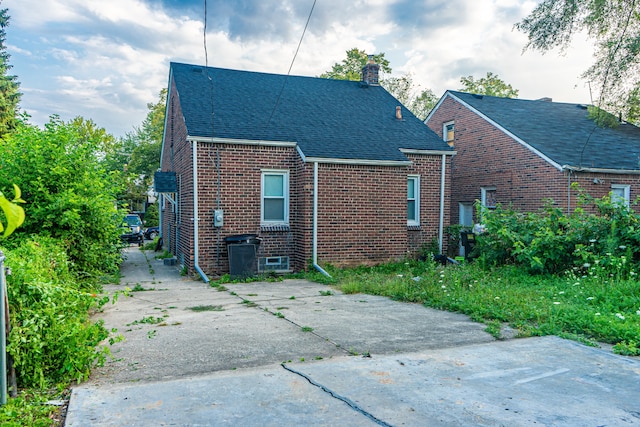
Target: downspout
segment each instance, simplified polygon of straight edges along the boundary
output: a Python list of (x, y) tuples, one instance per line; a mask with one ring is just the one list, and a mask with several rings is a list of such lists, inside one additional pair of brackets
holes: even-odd
[(194, 218), (192, 218), (194, 224), (193, 228), (194, 232), (194, 268), (202, 278), (204, 282), (208, 284), (210, 280), (202, 270), (199, 265), (199, 236), (198, 238), (199, 231), (198, 224), (199, 220), (198, 211), (198, 183), (197, 174), (198, 170), (197, 165), (197, 141), (192, 141), (193, 165), (193, 206)]
[(318, 162), (314, 162), (314, 169), (313, 186), (314, 190), (313, 197), (313, 232), (312, 243), (313, 247), (312, 252), (312, 261), (313, 267), (317, 269), (319, 272), (328, 277), (332, 277), (323, 268), (318, 265), (317, 260), (317, 253), (318, 231)]
[(568, 190), (567, 197), (568, 195), (567, 215), (570, 215), (571, 213), (571, 173), (572, 173), (571, 169), (568, 169)]
[(443, 248), (444, 221), (445, 187), (446, 163), (446, 156), (444, 153), (442, 156), (441, 185), (440, 200), (439, 234), (439, 238), (438, 240), (440, 253), (442, 254)]

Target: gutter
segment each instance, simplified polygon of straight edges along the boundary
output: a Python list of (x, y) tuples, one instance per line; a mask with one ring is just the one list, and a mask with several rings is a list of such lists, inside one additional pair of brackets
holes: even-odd
[(194, 216), (192, 219), (194, 225), (193, 229), (194, 233), (194, 268), (202, 278), (204, 282), (208, 284), (210, 280), (202, 270), (199, 265), (199, 231), (198, 224), (199, 220), (198, 213), (198, 188), (197, 148), (197, 141), (192, 141), (193, 167), (193, 208)]
[(313, 220), (312, 257), (312, 261), (313, 267), (317, 269), (319, 272), (328, 277), (331, 278), (331, 275), (318, 265), (317, 260), (318, 227), (318, 162), (314, 162), (313, 190)]
[(640, 170), (614, 169), (599, 168), (579, 167), (567, 165), (562, 165), (561, 169), (576, 172), (580, 172), (601, 173), (610, 174), (633, 175), (640, 175)]

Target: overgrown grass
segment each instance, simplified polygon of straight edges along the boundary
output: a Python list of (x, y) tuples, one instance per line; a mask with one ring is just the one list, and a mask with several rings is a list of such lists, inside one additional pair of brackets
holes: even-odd
[(640, 337), (640, 282), (628, 279), (615, 281), (595, 274), (566, 274), (559, 276), (530, 275), (520, 269), (508, 266), (485, 270), (474, 264), (443, 267), (432, 262), (408, 261), (371, 267), (342, 270), (330, 269), (337, 287), (346, 293), (363, 293), (386, 296), (395, 300), (420, 303), (430, 307), (467, 314), (474, 320), (495, 327), (495, 322), (506, 323), (518, 330), (520, 337), (550, 335), (556, 335), (582, 341), (596, 341), (614, 344), (624, 354), (637, 354)]

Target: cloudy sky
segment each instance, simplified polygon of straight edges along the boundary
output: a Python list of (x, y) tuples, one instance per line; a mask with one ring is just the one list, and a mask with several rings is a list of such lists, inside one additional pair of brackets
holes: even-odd
[[(261, 72), (287, 74), (314, 0), (206, 0), (206, 56), (204, 37), (204, 0), (0, 0), (0, 7), (8, 9), (10, 24), (6, 31), (6, 42), (13, 74), (18, 76), (23, 94), (21, 108), (30, 114), (32, 124), (43, 125), (53, 113), (66, 120), (79, 116), (92, 120), (115, 136), (122, 136), (141, 124), (147, 113), (147, 103), (157, 102), (159, 91), (167, 85), (169, 62), (174, 61)], [(440, 97), (447, 89), (460, 89), (460, 76), (483, 77), (489, 70), (520, 91), (520, 98), (529, 99), (552, 97), (554, 101), (590, 103), (589, 87), (579, 76), (592, 62), (590, 44), (580, 37), (564, 55), (556, 51), (542, 55), (536, 52), (521, 53), (527, 39), (512, 26), (529, 13), (539, 1), (511, 0), (317, 0), (308, 28), (292, 70), (293, 75), (317, 76), (344, 58), (347, 50), (356, 47), (371, 53), (384, 52), (396, 76), (410, 72), (421, 89), (430, 88)]]

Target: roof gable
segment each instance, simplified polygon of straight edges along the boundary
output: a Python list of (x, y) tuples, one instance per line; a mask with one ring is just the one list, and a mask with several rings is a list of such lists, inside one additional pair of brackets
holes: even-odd
[[(171, 75), (175, 82), (189, 137), (236, 139), (263, 141), (295, 141), (305, 157), (402, 162), (408, 161), (399, 149), (453, 151), (439, 137), (380, 86), (365, 87), (358, 82), (251, 72), (171, 63)], [(396, 119), (396, 108), (400, 104), (403, 120)]]
[(578, 104), (551, 102), (547, 100), (525, 100), (485, 96), (453, 91), (448, 91), (446, 95), (451, 96), (481, 114), (507, 132), (529, 146), (536, 152), (557, 165), (580, 169), (602, 169), (626, 171), (640, 171), (640, 128), (623, 122), (617, 128), (605, 128), (597, 126), (588, 116), (587, 106)]

